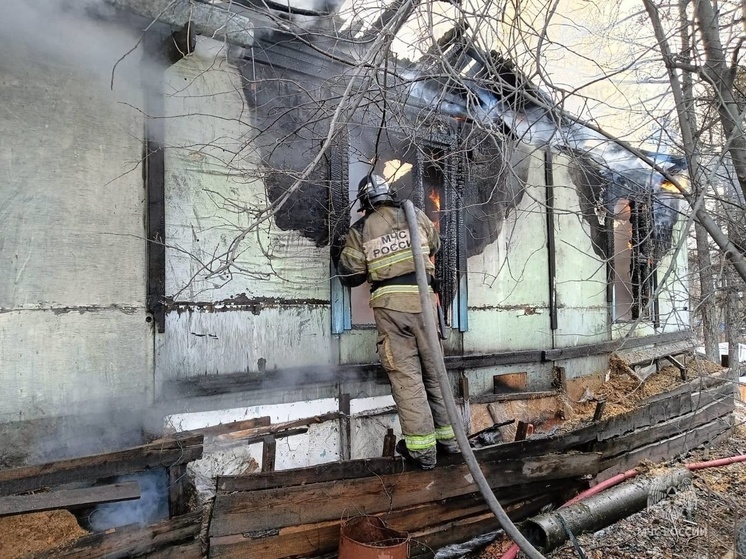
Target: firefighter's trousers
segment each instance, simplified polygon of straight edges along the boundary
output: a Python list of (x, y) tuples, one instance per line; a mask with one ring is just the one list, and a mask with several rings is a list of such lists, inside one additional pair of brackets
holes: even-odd
[[(402, 312), (384, 308), (373, 308), (378, 332), (377, 348), (381, 364), (389, 376), (392, 392), (397, 408), (404, 440), (412, 456), (434, 464), (436, 452), (436, 440), (452, 440), (454, 435), (444, 403), (438, 379), (436, 361), (438, 354), (430, 350), (423, 313)], [(437, 328), (435, 323), (430, 327)]]

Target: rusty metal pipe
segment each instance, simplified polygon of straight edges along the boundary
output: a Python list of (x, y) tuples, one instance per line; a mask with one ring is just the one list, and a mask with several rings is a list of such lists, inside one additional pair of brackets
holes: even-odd
[[(440, 341), (434, 327), (427, 327), (428, 345), (433, 352), (432, 361), (436, 364), (439, 382), (446, 409), (464, 459), (473, 478), (486, 502), (504, 530), (519, 546), (529, 559), (545, 559), (543, 555), (527, 540), (510, 519), (496, 498), (479, 465), (469, 442), (458, 412), (442, 354)], [(420, 238), (414, 207), (411, 201), (406, 200), (403, 204), (409, 230), (422, 311), (426, 325), (435, 325), (435, 319), (426, 276), (424, 257), (421, 249)]]

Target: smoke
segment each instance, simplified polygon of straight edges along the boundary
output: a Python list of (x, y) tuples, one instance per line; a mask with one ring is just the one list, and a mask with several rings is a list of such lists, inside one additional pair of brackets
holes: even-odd
[(116, 478), (115, 482), (138, 481), (141, 494), (140, 499), (98, 505), (88, 518), (91, 529), (99, 531), (135, 524), (145, 526), (161, 520), (167, 519), (169, 515), (168, 504), (168, 476), (165, 469), (155, 469)]
[(32, 3), (21, 0), (6, 0), (3, 4), (3, 16), (0, 20), (0, 40), (3, 44), (5, 64), (17, 63), (49, 66), (58, 71), (70, 70), (69, 80), (84, 79), (87, 86), (101, 90), (111, 91), (113, 73), (113, 92), (117, 100), (139, 106), (142, 95), (139, 83), (144, 60), (138, 46), (142, 35), (140, 22), (134, 17), (118, 12), (102, 0), (36, 0)]

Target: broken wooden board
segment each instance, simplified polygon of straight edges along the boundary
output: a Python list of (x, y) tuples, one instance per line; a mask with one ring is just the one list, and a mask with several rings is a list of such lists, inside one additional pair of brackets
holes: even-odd
[(29, 512), (38, 512), (64, 508), (72, 508), (110, 502), (114, 502), (138, 499), (140, 495), (139, 483), (134, 481), (76, 489), (59, 490), (25, 495), (0, 497), (0, 516), (4, 516)]
[(649, 444), (617, 457), (604, 461), (602, 465), (604, 469), (596, 478), (600, 482), (618, 473), (640, 465), (643, 461), (656, 462), (673, 459), (698, 447), (709, 444), (725, 432), (733, 429), (734, 419), (733, 413), (728, 413), (698, 427), (676, 435), (672, 437)]
[(145, 470), (157, 467), (168, 467), (192, 461), (202, 457), (202, 435), (183, 438), (174, 438), (114, 452), (63, 460), (45, 464), (5, 470), (0, 470), (0, 496), (12, 495), (83, 480), (96, 480)]
[(710, 422), (717, 418), (729, 415), (733, 412), (735, 404), (732, 397), (725, 397), (705, 405), (696, 410), (651, 426), (642, 428), (625, 435), (605, 440), (593, 445), (593, 450), (601, 452), (604, 460), (608, 460), (627, 453), (639, 448), (671, 437), (693, 429)]
[[(88, 535), (78, 539), (71, 545), (62, 549), (57, 549), (35, 555), (35, 559), (121, 559), (145, 556), (163, 559), (185, 559), (194, 556), (194, 544), (200, 533), (202, 512), (198, 510), (187, 514), (144, 527), (131, 526), (109, 530)], [(153, 555), (158, 551), (160, 555)]]
[(156, 441), (167, 440), (171, 440), (176, 436), (183, 438), (199, 435), (206, 436), (218, 436), (230, 433), (269, 426), (272, 419), (268, 416), (261, 417), (236, 421), (223, 424), (219, 424), (191, 430), (165, 434), (163, 437), (159, 437)]
[[(419, 470), (407, 471), (391, 476), (374, 476), (343, 481), (339, 480), (298, 486), (217, 495), (213, 510), (213, 521), (210, 528), (210, 536), (215, 537), (339, 519), (353, 506), (358, 513), (372, 514), (468, 494), (478, 490), (466, 465), (461, 463), (424, 472)], [(502, 488), (534, 481), (560, 480), (595, 473), (598, 467), (599, 455), (594, 453), (566, 453), (491, 462), (480, 461), (480, 465), (491, 488)]]
[(653, 347), (619, 350), (615, 352), (618, 357), (625, 361), (639, 378), (645, 379), (657, 371), (656, 362), (670, 356), (678, 355), (688, 353), (693, 353), (694, 349), (694, 345), (691, 340), (684, 340), (665, 344), (660, 344)]

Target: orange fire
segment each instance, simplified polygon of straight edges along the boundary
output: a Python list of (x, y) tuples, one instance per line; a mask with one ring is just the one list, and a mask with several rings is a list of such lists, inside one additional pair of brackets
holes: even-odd
[(661, 182), (661, 189), (665, 191), (677, 194), (681, 194), (689, 190), (688, 177), (685, 175), (679, 175), (675, 177), (675, 178), (680, 188), (675, 185), (669, 181), (665, 180)]
[(438, 190), (436, 189), (432, 189), (428, 197), (433, 203), (434, 211), (436, 212), (440, 212), (440, 194)]
[(661, 184), (661, 189), (670, 192), (678, 194), (680, 194), (680, 191), (675, 185), (668, 181), (663, 181)]
[(440, 233), (440, 208), (441, 204), (440, 199), (440, 192), (438, 188), (433, 188), (428, 195), (428, 198), (432, 204), (431, 207), (431, 211), (427, 212), (427, 213), (434, 225), (436, 230)]

